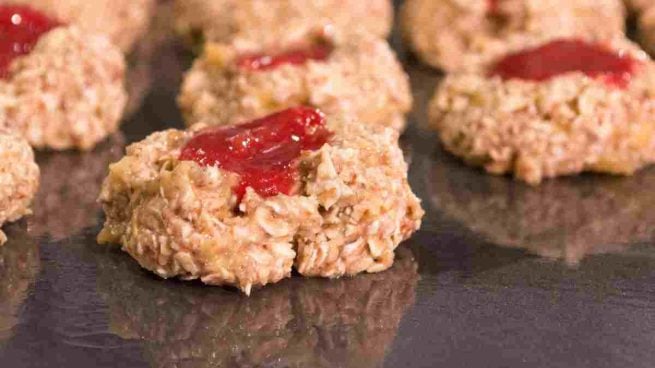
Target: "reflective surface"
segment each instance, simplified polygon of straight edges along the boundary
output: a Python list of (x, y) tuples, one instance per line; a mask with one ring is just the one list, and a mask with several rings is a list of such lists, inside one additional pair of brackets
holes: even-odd
[(9, 367), (467, 367), (650, 367), (655, 366), (655, 245), (652, 238), (655, 172), (654, 168), (627, 179), (592, 176), (552, 181), (533, 189), (501, 177), (490, 177), (464, 166), (440, 150), (433, 133), (423, 128), (425, 108), (439, 75), (406, 59), (417, 99), (409, 130), (401, 142), (411, 163), (411, 182), (428, 212), (422, 230), (403, 246), (395, 266), (388, 272), (335, 281), (294, 278), (254, 292), (250, 299), (230, 290), (175, 281), (163, 281), (140, 269), (130, 257), (115, 248), (98, 246), (94, 240), (102, 218), (94, 199), (107, 163), (119, 157), (125, 143), (136, 140), (155, 130), (182, 124), (173, 102), (182, 72), (191, 59), (180, 45), (157, 36), (150, 49), (131, 62), (140, 72), (138, 102), (122, 134), (108, 140), (95, 151), (84, 155), (70, 153), (38, 155), (44, 176), (33, 217), (6, 227), (11, 239), (0, 251), (0, 367)]

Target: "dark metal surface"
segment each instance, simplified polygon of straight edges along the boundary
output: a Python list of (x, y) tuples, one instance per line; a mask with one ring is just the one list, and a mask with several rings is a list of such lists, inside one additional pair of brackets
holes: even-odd
[(102, 217), (94, 199), (108, 163), (120, 156), (125, 142), (140, 139), (152, 131), (182, 124), (173, 101), (182, 72), (191, 58), (174, 42), (164, 42), (133, 61), (140, 74), (132, 80), (147, 85), (142, 103), (124, 126), (124, 134), (114, 137), (90, 154), (44, 154), (39, 157), (44, 177), (33, 217), (7, 227), (11, 240), (0, 252), (0, 367), (436, 367), (650, 367), (655, 366), (655, 249), (650, 230), (655, 222), (655, 199), (650, 191), (655, 184), (655, 169), (626, 179), (591, 176), (549, 182), (538, 188), (529, 188), (505, 178), (490, 177), (466, 167), (440, 150), (434, 133), (424, 128), (425, 104), (440, 76), (410, 59), (405, 60), (417, 99), (410, 127), (402, 140), (411, 164), (410, 176), (413, 188), (423, 200), (427, 213), (422, 230), (403, 246), (395, 266), (388, 272), (335, 281), (293, 278), (255, 292), (249, 298), (232, 291), (190, 283), (161, 280), (140, 269), (132, 259), (115, 248), (98, 246), (94, 240)]

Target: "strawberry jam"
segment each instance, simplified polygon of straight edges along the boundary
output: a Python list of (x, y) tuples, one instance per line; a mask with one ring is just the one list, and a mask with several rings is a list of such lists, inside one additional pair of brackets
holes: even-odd
[(332, 51), (332, 47), (325, 44), (319, 44), (306, 48), (298, 48), (289, 50), (283, 53), (273, 55), (261, 54), (246, 55), (238, 59), (237, 64), (239, 68), (250, 71), (261, 71), (273, 69), (285, 64), (300, 65), (310, 60), (319, 61), (323, 61), (328, 58)]
[(504, 79), (520, 79), (532, 81), (544, 81), (569, 72), (581, 72), (592, 78), (598, 78), (609, 85), (621, 88), (627, 87), (640, 62), (626, 54), (616, 52), (599, 45), (577, 40), (567, 40), (563, 39), (553, 41), (537, 48), (531, 49), (508, 55), (499, 61), (492, 67), (490, 74), (499, 76)]
[(0, 77), (4, 78), (7, 77), (8, 69), (10, 64), (15, 58), (29, 53), (43, 34), (60, 25), (58, 21), (52, 19), (41, 13), (26, 6), (14, 5), (2, 5), (0, 8)]
[(181, 153), (180, 160), (190, 160), (204, 166), (216, 166), (240, 175), (240, 182), (234, 190), (239, 198), (244, 195), (247, 187), (251, 187), (260, 195), (266, 197), (282, 194), (292, 195), (299, 177), (298, 160), (303, 150), (318, 150), (332, 135), (325, 126), (325, 116), (317, 110), (307, 107), (297, 107), (288, 109), (248, 123), (234, 126), (209, 128), (201, 131), (186, 144)]

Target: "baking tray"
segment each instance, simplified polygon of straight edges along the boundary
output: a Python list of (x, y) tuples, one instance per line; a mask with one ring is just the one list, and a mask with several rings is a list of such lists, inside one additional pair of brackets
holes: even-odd
[(416, 104), (401, 144), (411, 165), (409, 178), (427, 213), (421, 230), (400, 248), (395, 266), (387, 272), (334, 281), (296, 277), (255, 291), (250, 297), (222, 288), (158, 278), (139, 268), (135, 261), (115, 247), (97, 246), (95, 238), (103, 217), (95, 199), (108, 164), (121, 156), (125, 145), (159, 129), (183, 126), (174, 102), (182, 72), (193, 60), (180, 44), (164, 32), (154, 32), (131, 58), (130, 88), (133, 93), (129, 115), (121, 132), (90, 153), (40, 153), (38, 159), (44, 174), (33, 217), (5, 227), (11, 239), (0, 251), (0, 367), (15, 367), (551, 367), (652, 367), (655, 363), (655, 248), (651, 230), (655, 221), (655, 169), (644, 170), (631, 179), (586, 175), (547, 182), (535, 189), (502, 177), (492, 177), (462, 164), (442, 151), (433, 132), (426, 128), (425, 106), (441, 76), (407, 55), (396, 36), (392, 41), (411, 77)]

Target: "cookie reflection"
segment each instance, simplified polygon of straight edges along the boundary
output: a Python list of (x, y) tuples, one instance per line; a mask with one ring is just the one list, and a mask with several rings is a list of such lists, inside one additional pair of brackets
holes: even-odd
[(129, 97), (124, 114), (124, 120), (130, 119), (141, 107), (145, 98), (150, 91), (155, 77), (155, 64), (158, 58), (158, 53), (163, 44), (175, 39), (172, 26), (173, 22), (172, 5), (170, 1), (159, 1), (155, 9), (148, 31), (144, 36), (137, 44), (131, 54), (127, 56), (128, 68), (126, 79), (126, 87)]
[(385, 272), (338, 280), (312, 279), (295, 277), (277, 285), (268, 286), (255, 291), (252, 296), (247, 297), (218, 288), (189, 286), (174, 282), (162, 282), (149, 277), (123, 258), (100, 264), (99, 289), (110, 306), (110, 323), (112, 332), (126, 339), (142, 339), (148, 358), (154, 367), (293, 366), (321, 367), (342, 366), (373, 367), (380, 366), (395, 336), (402, 316), (414, 302), (416, 284), (418, 279), (416, 263), (409, 250), (402, 249), (393, 268)]
[(461, 165), (445, 153), (439, 152), (428, 176), (431, 203), (437, 208), (495, 244), (502, 246), (522, 248), (540, 256), (562, 259), (574, 265), (587, 255), (622, 251), (633, 243), (651, 240), (655, 221), (655, 196), (649, 190), (655, 183), (655, 170), (651, 169), (626, 178), (595, 175), (567, 178), (548, 181), (537, 187), (531, 187), (504, 177), (494, 177)]
[(27, 297), (30, 289), (35, 281), (40, 269), (40, 262), (38, 246), (28, 235), (26, 229), (22, 228), (17, 224), (6, 226), (9, 241), (0, 249), (0, 344), (10, 339), (13, 333), (13, 329), (19, 322), (18, 314), (21, 306)]
[(49, 236), (56, 241), (75, 234), (83, 229), (94, 226), (98, 223), (98, 215), (101, 208), (97, 202), (100, 187), (107, 172), (108, 165), (122, 157), (125, 141), (121, 133), (116, 133), (99, 145), (92, 152), (45, 152), (37, 154), (37, 159), (41, 172), (41, 184), (33, 206), (33, 215), (28, 219), (30, 230), (35, 236)]

